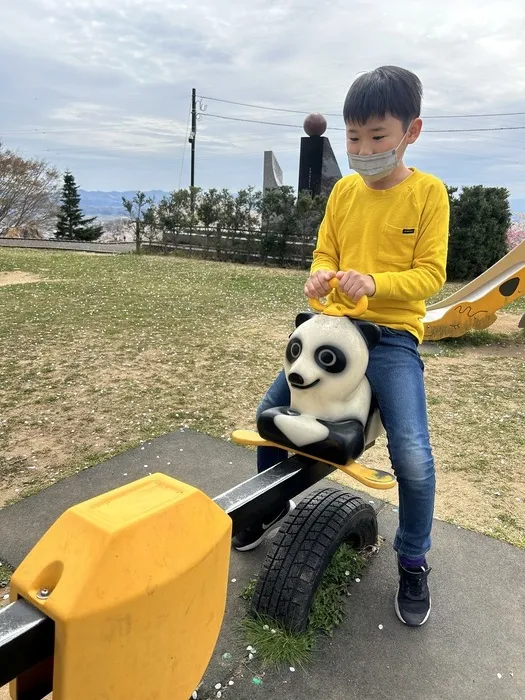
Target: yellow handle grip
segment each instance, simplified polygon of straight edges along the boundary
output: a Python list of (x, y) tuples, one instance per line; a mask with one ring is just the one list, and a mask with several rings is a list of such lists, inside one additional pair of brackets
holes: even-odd
[[(309, 299), (310, 307), (316, 311), (335, 316), (342, 316), (357, 317), (365, 313), (368, 308), (368, 296), (363, 296), (355, 303), (353, 308), (345, 305), (330, 303), (332, 304), (323, 303), (318, 299)], [(335, 277), (329, 280), (329, 284), (332, 289), (339, 288), (339, 280)]]

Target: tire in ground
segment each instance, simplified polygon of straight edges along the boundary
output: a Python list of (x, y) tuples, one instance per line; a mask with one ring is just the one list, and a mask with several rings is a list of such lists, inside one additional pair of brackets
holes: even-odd
[(358, 551), (377, 543), (378, 532), (376, 515), (372, 506), (359, 497), (336, 488), (325, 488), (314, 492), (299, 503), (283, 522), (270, 547), (260, 572), (252, 601), (252, 610), (257, 614), (267, 616), (282, 623), (287, 629), (295, 633), (300, 633), (306, 630), (313, 598), (325, 571), (333, 555), (343, 543), (348, 543)]

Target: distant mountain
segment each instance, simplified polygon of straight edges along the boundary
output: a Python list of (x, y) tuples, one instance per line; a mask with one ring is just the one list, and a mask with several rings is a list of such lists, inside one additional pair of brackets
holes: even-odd
[[(113, 218), (127, 216), (122, 204), (122, 197), (131, 200), (137, 191), (88, 191), (79, 189), (79, 193), (81, 197), (81, 206), (83, 211), (86, 216), (97, 216), (101, 218)], [(155, 201), (159, 201), (164, 196), (170, 193), (160, 190), (153, 190), (145, 192), (147, 197), (152, 197)]]
[[(97, 216), (103, 219), (108, 218), (114, 218), (126, 216), (126, 213), (122, 205), (122, 199), (123, 195), (127, 199), (132, 199), (137, 191), (88, 191), (80, 189), (79, 193), (81, 197), (81, 206), (86, 216)], [(513, 217), (521, 213), (525, 213), (525, 199), (510, 198), (510, 204)], [(170, 193), (160, 190), (153, 190), (145, 192), (146, 196), (151, 197), (157, 201)]]

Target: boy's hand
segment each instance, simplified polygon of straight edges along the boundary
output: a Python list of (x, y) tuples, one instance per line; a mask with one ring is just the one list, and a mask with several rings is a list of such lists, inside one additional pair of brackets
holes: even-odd
[(375, 295), (376, 287), (373, 277), (369, 275), (364, 275), (352, 270), (344, 272), (342, 271), (337, 272), (336, 275), (339, 282), (339, 289), (354, 302), (356, 302), (365, 295), (369, 297)]
[(307, 297), (317, 299), (327, 296), (331, 290), (329, 283), (329, 280), (335, 277), (336, 275), (335, 271), (323, 270), (319, 270), (310, 276), (304, 286), (304, 292)]

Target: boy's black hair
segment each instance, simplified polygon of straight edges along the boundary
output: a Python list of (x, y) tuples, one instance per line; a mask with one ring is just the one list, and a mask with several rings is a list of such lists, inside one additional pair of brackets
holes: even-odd
[(343, 111), (344, 123), (353, 122), (362, 125), (372, 118), (384, 119), (387, 115), (400, 119), (406, 131), (412, 120), (420, 116), (422, 93), (422, 83), (414, 73), (396, 66), (383, 66), (359, 76), (350, 87), (345, 100)]

